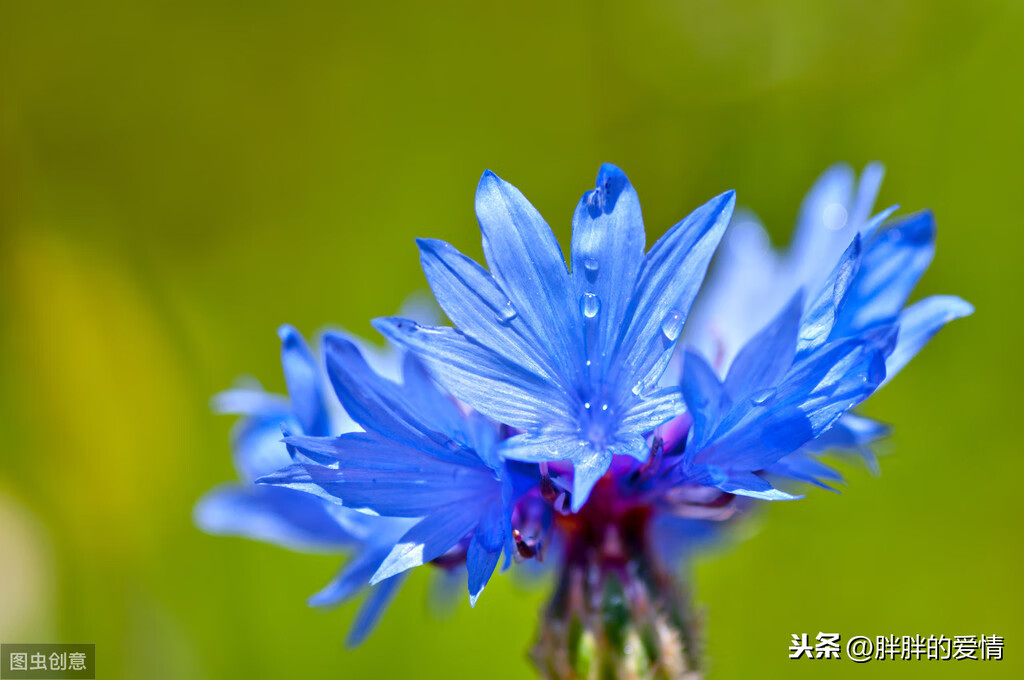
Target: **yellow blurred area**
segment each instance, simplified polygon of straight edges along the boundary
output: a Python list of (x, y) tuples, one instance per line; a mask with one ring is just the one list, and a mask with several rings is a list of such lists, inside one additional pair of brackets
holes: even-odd
[(181, 360), (168, 341), (167, 330), (128, 272), (107, 253), (40, 230), (23, 232), (15, 242), (5, 267), (13, 289), (19, 291), (12, 305), (17, 322), (11, 345), (11, 368), (20, 374), (19, 384), (31, 386), (31, 395), (19, 405), (28, 420), (46, 427), (23, 433), (31, 443), (21, 453), (38, 460), (45, 472), (39, 486), (40, 500), (52, 508), (65, 536), (76, 543), (75, 549), (100, 554), (129, 568), (134, 560), (145, 559), (157, 544), (170, 496), (189, 469), (172, 463), (191, 441), (193, 408), (188, 408)]

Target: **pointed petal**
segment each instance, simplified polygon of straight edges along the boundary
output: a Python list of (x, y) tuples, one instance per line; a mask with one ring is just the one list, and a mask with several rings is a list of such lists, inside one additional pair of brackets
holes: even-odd
[(755, 215), (737, 209), (714, 257), (710, 270), (684, 327), (682, 343), (693, 348), (712, 360), (716, 368), (727, 369), (738, 350), (780, 310), (793, 289), (782, 266), (780, 255), (771, 247), (771, 239)]
[(549, 360), (540, 340), (492, 275), (475, 262), (444, 241), (428, 239), (417, 239), (422, 267), (437, 301), (456, 327), (470, 338), (486, 346), (512, 362), (541, 375), (550, 376), (550, 371), (542, 366), (542, 362)]
[(816, 437), (831, 426), (841, 415), (873, 393), (885, 376), (885, 350), (859, 339), (852, 339), (829, 344), (815, 352), (814, 357), (799, 364), (780, 387), (773, 403), (802, 410), (807, 416)]
[(704, 278), (711, 258), (731, 216), (735, 202), (735, 193), (731, 191), (717, 197), (700, 207), (666, 233), (652, 248), (645, 259), (618, 344), (618, 352), (622, 362), (612, 376), (620, 388), (629, 391), (639, 385), (652, 385), (661, 375), (651, 375), (653, 369), (667, 365), (661, 355), (672, 351), (697, 292)]
[(753, 473), (732, 473), (727, 480), (718, 484), (718, 488), (731, 493), (769, 501), (784, 500), (795, 500), (803, 496), (795, 496), (773, 488), (769, 483)]
[(414, 567), (427, 563), (439, 557), (457, 544), (476, 526), (479, 520), (479, 506), (474, 504), (456, 503), (438, 509), (415, 525), (400, 539), (371, 579), (371, 585)]
[(282, 440), (282, 427), (289, 427), (296, 424), (290, 414), (286, 414), (282, 417), (254, 418), (243, 418), (236, 422), (231, 431), (231, 451), (234, 464), (241, 478), (247, 481), (252, 481), (259, 477), (273, 472), (292, 463)]
[(266, 418), (273, 418), (284, 419), (291, 416), (291, 406), (287, 398), (280, 395), (268, 393), (258, 388), (235, 388), (220, 392), (211, 399), (211, 410), (218, 414), (230, 414)]
[(403, 394), (407, 399), (409, 407), (422, 416), (421, 420), (429, 424), (435, 430), (463, 444), (469, 444), (472, 440), (467, 430), (467, 419), (454, 399), (440, 390), (419, 358), (414, 353), (405, 353), (402, 372)]
[(834, 332), (834, 337), (855, 334), (857, 330), (897, 316), (917, 282), (931, 261), (934, 251), (935, 228), (933, 215), (926, 211), (907, 218), (880, 232), (876, 232), (865, 244), (860, 266)]
[(797, 335), (804, 307), (804, 295), (801, 289), (768, 325), (744, 345), (732, 363), (724, 383), (725, 390), (734, 401), (774, 386), (790, 369), (796, 352)]
[(611, 361), (614, 356), (610, 351), (620, 331), (638, 275), (644, 260), (645, 236), (640, 205), (637, 195), (624, 173), (613, 165), (604, 163), (598, 174), (595, 189), (584, 194), (577, 207), (573, 217), (572, 250), (572, 276), (576, 299), (590, 293), (600, 303), (599, 326), (589, 357)]
[(849, 211), (849, 221), (861, 230), (868, 222), (875, 205), (882, 181), (885, 173), (883, 164), (876, 162), (871, 162), (865, 166), (858, 180), (855, 196)]
[(891, 380), (944, 325), (950, 321), (970, 315), (974, 310), (972, 305), (955, 296), (933, 296), (919, 301), (902, 312), (899, 321), (899, 332), (895, 349), (886, 360), (886, 376), (884, 384)]
[(290, 325), (283, 325), (277, 331), (282, 343), (281, 356), (283, 369), (293, 409), (304, 433), (313, 436), (321, 436), (329, 434), (330, 422), (324, 402), (321, 385), (321, 374), (318, 364), (301, 334)]
[(337, 606), (353, 596), (363, 588), (368, 586), (369, 580), (387, 554), (385, 550), (362, 552), (348, 562), (325, 587), (308, 598), (307, 603), (310, 606), (327, 608)]
[(890, 434), (890, 427), (883, 423), (850, 412), (844, 414), (834, 425), (815, 440), (816, 450), (824, 450), (828, 448), (857, 448), (874, 442)]
[[(700, 464), (718, 466), (731, 472), (762, 470), (801, 447), (813, 438), (814, 431), (807, 417), (798, 409), (782, 404), (776, 405), (770, 400), (762, 404), (734, 409), (741, 411), (743, 416), (737, 425), (722, 427), (723, 433), (718, 435), (702, 449), (687, 450), (685, 459)], [(730, 419), (736, 416), (730, 413)]]
[(764, 469), (765, 473), (815, 485), (830, 491), (837, 491), (822, 480), (828, 480), (834, 482), (843, 482), (842, 476), (832, 468), (813, 457), (799, 451), (782, 458), (775, 464)]
[(809, 352), (824, 343), (828, 338), (844, 305), (852, 282), (859, 268), (862, 249), (860, 234), (857, 234), (822, 287), (817, 297), (809, 306), (800, 324), (800, 335), (797, 348), (799, 353)]
[(421, 327), (406, 319), (374, 319), (374, 327), (394, 343), (415, 353), (423, 360), (439, 384), (476, 410), (497, 421), (522, 429), (536, 429), (554, 420), (570, 421), (566, 394), (549, 381), (481, 346), (454, 329), (442, 327)]
[(293, 490), (247, 485), (230, 484), (218, 487), (204, 495), (196, 505), (193, 514), (195, 524), (202, 530), (210, 534), (236, 536), (267, 542), (301, 552), (332, 551), (352, 543), (353, 538), (325, 509), (324, 503), (315, 497)]
[(380, 618), (386, 610), (405, 581), (407, 575), (401, 574), (385, 580), (371, 589), (369, 594), (361, 605), (353, 622), (345, 642), (347, 648), (352, 649), (362, 644), (379, 622)]
[(823, 264), (828, 268), (852, 239), (858, 228), (847, 217), (853, 196), (856, 177), (852, 167), (844, 163), (837, 163), (824, 171), (815, 182), (802, 202), (792, 243), (786, 257), (789, 265), (796, 270), (796, 280), (804, 282), (816, 281)]
[(488, 171), (482, 177), (477, 189), (475, 207), (483, 238), (483, 248), (488, 267), (504, 291), (508, 293), (518, 313), (540, 338), (543, 347), (550, 347), (550, 357), (560, 360), (562, 370), (567, 377), (573, 375), (576, 350), (579, 345), (579, 330), (569, 274), (559, 246), (551, 230), (540, 215), (517, 188)]
[(471, 538), (467, 554), (468, 584), (471, 608), (475, 604), (494, 571), (500, 558), (504, 543), (504, 522), (500, 504), (495, 504), (488, 512)]
[(323, 338), (328, 375), (336, 393), (346, 412), (360, 425), (368, 431), (374, 431), (410, 446), (416, 446), (431, 430), (411, 410), (399, 385), (381, 377), (369, 367), (358, 347), (348, 338), (336, 333), (326, 333)]
[(614, 454), (608, 450), (590, 450), (586, 456), (581, 456), (574, 461), (573, 470), (573, 486), (571, 502), (572, 511), (577, 512), (581, 509), (588, 498), (593, 488), (601, 477), (608, 471)]
[(621, 430), (645, 434), (685, 412), (685, 405), (682, 389), (675, 387), (667, 387), (656, 391), (641, 401), (637, 402), (621, 416)]
[(577, 433), (555, 428), (546, 428), (538, 431), (516, 435), (502, 442), (499, 451), (503, 457), (513, 460), (528, 462), (548, 462), (564, 460), (570, 460), (581, 453), (583, 446)]
[(682, 389), (687, 408), (693, 420), (692, 438), (691, 445), (695, 450), (701, 448), (708, 442), (720, 420), (731, 407), (731, 401), (722, 384), (712, 369), (700, 355), (687, 350), (685, 354), (682, 384)]
[(290, 437), (287, 442), (300, 450), (313, 450), (316, 454), (333, 450), (337, 463), (330, 467), (306, 464), (297, 464), (260, 479), (259, 483), (308, 490), (313, 483), (335, 501), (356, 510), (370, 510), (377, 514), (396, 517), (421, 517), (446, 504), (482, 496), (500, 495), (500, 488), (492, 470), (473, 456), (453, 461), (420, 450), (409, 448), (371, 433), (350, 433), (334, 439)]

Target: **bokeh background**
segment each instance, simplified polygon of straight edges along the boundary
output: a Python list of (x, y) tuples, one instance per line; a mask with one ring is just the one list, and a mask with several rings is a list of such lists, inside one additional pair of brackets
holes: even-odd
[[(705, 606), (712, 677), (1024, 677), (1020, 420), (1022, 248), (1024, 9), (1019, 2), (519, 2), (515, 3), (27, 2), (0, 2), (0, 448), (0, 640), (95, 642), (103, 678), (528, 678), (526, 655), (546, 586), (499, 577), (472, 613), (466, 602), (432, 608), (429, 569), (419, 570), (367, 645), (348, 653), (341, 643), (354, 607), (323, 613), (303, 603), (333, 575), (339, 557), (301, 555), (242, 540), (204, 536), (191, 525), (191, 505), (208, 487), (234, 477), (228, 453), (229, 418), (210, 415), (207, 399), (245, 372), (281, 390), (276, 327), (288, 321), (308, 333), (333, 323), (373, 337), (368, 318), (394, 312), (409, 292), (424, 288), (413, 237), (440, 236), (476, 256), (481, 250), (471, 202), (479, 173), (489, 167), (522, 188), (565, 240), (573, 207), (603, 160), (627, 170), (643, 201), (650, 242), (695, 206), (729, 187), (765, 220), (778, 244), (786, 241), (804, 190), (830, 162), (883, 160), (889, 170), (879, 204), (935, 209), (940, 227), (938, 253), (917, 294), (957, 293), (976, 304), (977, 314), (950, 327), (864, 411), (896, 425), (879, 479), (851, 466), (843, 495), (812, 491), (804, 501), (773, 505), (747, 523), (747, 540), (707, 556), (696, 568), (698, 599)], [(845, 634), (999, 634), (1007, 638), (1004, 662), (791, 662), (785, 657), (792, 632)]]

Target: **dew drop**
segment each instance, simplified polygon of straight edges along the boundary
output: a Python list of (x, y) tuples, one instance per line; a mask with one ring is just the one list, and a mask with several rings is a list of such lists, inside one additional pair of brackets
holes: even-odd
[(777, 389), (773, 388), (756, 391), (751, 397), (751, 402), (755, 405), (762, 405), (775, 395)]
[(507, 301), (505, 305), (500, 307), (498, 311), (499, 320), (506, 323), (511, 321), (518, 316), (518, 312), (511, 301)]
[(590, 402), (585, 402), (584, 406), (586, 409), (590, 409), (591, 407), (591, 406)]
[(603, 403), (601, 407), (602, 412), (603, 411), (607, 411), (609, 407), (607, 403)]
[(584, 293), (580, 299), (580, 310), (584, 317), (591, 319), (597, 315), (600, 309), (600, 300), (596, 294), (592, 293)]
[(588, 258), (584, 260), (585, 275), (588, 281), (593, 282), (597, 277), (599, 270), (599, 261), (593, 258)]
[(831, 203), (823, 209), (822, 218), (824, 225), (829, 229), (835, 231), (842, 229), (846, 224), (848, 217), (847, 209), (841, 203)]
[(683, 316), (678, 312), (673, 310), (668, 313), (662, 323), (662, 331), (665, 336), (670, 342), (674, 342), (679, 337), (683, 324)]

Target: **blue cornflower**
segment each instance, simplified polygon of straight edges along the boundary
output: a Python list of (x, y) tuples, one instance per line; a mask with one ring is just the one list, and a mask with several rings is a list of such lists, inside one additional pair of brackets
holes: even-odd
[[(257, 386), (229, 390), (214, 398), (216, 411), (241, 415), (232, 432), (232, 452), (241, 481), (220, 486), (207, 493), (197, 504), (194, 513), (197, 526), (212, 534), (242, 536), (301, 551), (354, 553), (352, 558), (327, 586), (308, 600), (312, 606), (333, 606), (355, 595), (363, 587), (410, 524), (408, 520), (372, 517), (349, 510), (297, 490), (258, 485), (254, 481), (292, 463), (282, 437), (282, 430), (317, 435), (342, 432), (352, 427), (352, 421), (325, 396), (323, 373), (302, 336), (291, 326), (282, 326), (279, 332), (282, 343), (282, 363), (290, 397), (269, 394)], [(355, 619), (346, 643), (356, 646), (369, 634), (404, 579), (400, 577), (385, 581), (371, 591)], [(395, 358), (380, 358), (378, 364), (396, 363)]]
[(418, 240), (424, 272), (440, 305), (457, 327), (422, 327), (401, 319), (380, 319), (374, 324), (387, 338), (421, 357), (440, 384), (474, 409), (521, 432), (503, 443), (505, 457), (532, 462), (568, 460), (573, 464), (572, 509), (582, 508), (597, 480), (607, 472), (616, 454), (646, 460), (650, 451), (644, 435), (683, 411), (679, 387), (657, 387), (712, 256), (733, 210), (733, 191), (717, 196), (672, 228), (644, 255), (645, 236), (638, 196), (621, 170), (606, 163), (598, 174), (596, 188), (583, 196), (574, 214), (570, 274), (554, 235), (537, 211), (516, 188), (487, 171), (477, 187), (476, 208), (489, 272), (445, 242), (425, 239)]
[[(760, 469), (751, 460), (744, 463), (748, 476), (755, 470), (822, 485), (824, 481), (840, 481), (842, 477), (816, 459), (814, 455), (835, 448), (859, 452), (873, 466), (875, 460), (866, 445), (887, 433), (887, 427), (847, 411), (890, 380), (947, 321), (972, 313), (971, 305), (953, 296), (932, 296), (903, 309), (908, 297), (934, 255), (934, 216), (924, 211), (882, 227), (896, 207), (871, 215), (882, 174), (881, 165), (871, 164), (858, 182), (849, 166), (837, 165), (825, 172), (805, 199), (792, 246), (784, 255), (772, 252), (763, 229), (751, 217), (738, 218), (729, 228), (686, 330), (686, 341), (712, 359), (713, 372), (695, 356), (686, 357), (694, 401), (721, 392), (715, 374), (725, 376), (725, 391), (732, 407), (754, 411), (742, 398), (774, 387), (744, 380), (740, 357), (773, 356), (777, 371), (788, 361), (827, 370), (829, 362), (842, 358), (847, 362), (826, 375), (849, 382), (845, 389), (838, 383), (830, 401), (820, 394), (821, 386), (789, 394), (789, 399), (804, 400), (803, 412), (824, 409), (809, 429), (788, 442), (793, 451), (779, 458), (772, 446), (761, 446)], [(799, 290), (808, 291), (813, 297), (802, 310), (784, 307), (786, 298)], [(779, 395), (762, 392), (757, 411), (780, 413)], [(760, 333), (775, 341), (773, 346), (757, 340), (757, 325), (774, 314), (776, 318)], [(699, 442), (689, 442), (689, 456), (708, 458), (710, 453), (694, 454)], [(786, 431), (766, 422), (773, 438)], [(738, 397), (737, 386), (745, 383), (751, 390)], [(781, 379), (792, 391), (795, 374)], [(756, 429), (746, 426), (746, 436), (755, 436)], [(764, 491), (768, 486), (746, 477)], [(858, 353), (847, 356), (839, 347)], [(803, 446), (792, 446), (804, 438)]]
[(801, 356), (798, 350), (799, 334), (805, 313), (804, 297), (801, 290), (767, 327), (744, 346), (722, 381), (697, 353), (689, 352), (685, 357), (682, 384), (692, 423), (680, 468), (686, 482), (714, 486), (730, 493), (772, 500), (791, 498), (755, 474), (805, 445), (830, 428), (836, 419), (875, 390), (885, 377), (885, 357), (895, 339), (896, 329), (892, 323), (875, 329), (861, 337), (846, 338), (824, 343)]
[[(778, 256), (753, 218), (740, 216), (726, 231), (735, 199), (730, 191), (710, 201), (673, 228), (646, 253), (638, 196), (620, 169), (605, 164), (574, 213), (570, 273), (551, 230), (518, 190), (487, 172), (479, 183), (476, 204), (489, 271), (442, 241), (419, 239), (422, 266), (436, 298), (456, 327), (435, 327), (396, 317), (376, 320), (380, 332), (406, 352), (400, 371), (372, 366), (354, 340), (334, 333), (323, 336), (326, 379), (296, 332), (282, 329), (290, 401), (246, 390), (222, 396), (221, 405), (246, 415), (235, 434), (239, 473), (251, 483), (216, 492), (200, 505), (199, 522), (214, 531), (245, 534), (299, 547), (356, 547), (357, 556), (314, 602), (345, 598), (368, 581), (385, 600), (409, 568), (432, 562), (452, 574), (465, 564), (472, 605), (501, 561), (554, 558), (561, 572), (534, 651), (544, 673), (560, 677), (584, 676), (586, 668), (656, 668), (676, 678), (699, 667), (692, 620), (665, 564), (685, 563), (695, 551), (722, 534), (720, 526), (755, 501), (797, 498), (772, 486), (771, 478), (782, 477), (826, 486), (842, 478), (817, 457), (830, 448), (864, 451), (886, 428), (851, 411), (891, 379), (946, 322), (972, 311), (959, 297), (935, 296), (905, 306), (934, 252), (935, 222), (927, 211), (886, 224), (894, 208), (871, 216), (882, 169), (870, 165), (859, 183), (845, 165), (829, 169), (806, 198), (792, 248)], [(723, 231), (727, 242), (685, 328), (684, 324)], [(322, 384), (329, 380), (342, 408), (331, 414)], [(379, 609), (374, 599), (365, 618), (371, 621)]]
[(358, 347), (344, 337), (328, 334), (324, 338), (328, 374), (337, 395), (349, 415), (366, 430), (333, 438), (292, 436), (285, 441), (300, 453), (294, 464), (260, 480), (264, 484), (301, 489), (360, 512), (391, 517), (420, 518), (395, 543), (369, 581), (374, 584), (425, 563), (442, 558), (467, 564), (470, 601), (474, 605), (507, 546), (509, 556), (513, 539), (510, 520), (517, 487), (515, 474), (496, 453), (500, 434), (499, 426), (440, 392), (415, 356), (406, 355), (401, 384), (382, 378), (367, 365)]

